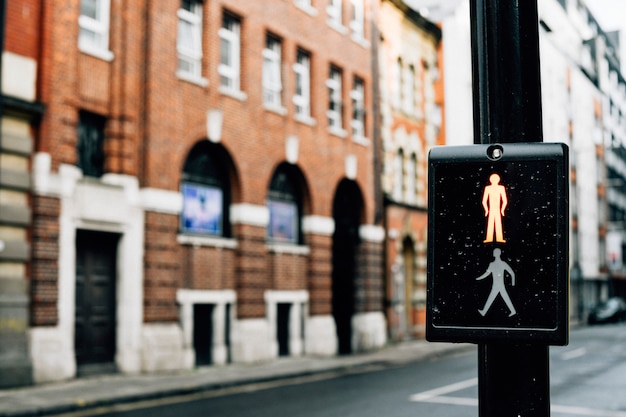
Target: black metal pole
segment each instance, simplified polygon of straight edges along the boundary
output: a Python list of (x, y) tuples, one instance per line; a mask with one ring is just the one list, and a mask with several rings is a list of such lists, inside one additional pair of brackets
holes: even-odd
[(537, 0), (471, 0), (472, 53), (474, 101), (474, 143), (542, 142), (543, 138), (542, 129), (541, 88), (540, 77)]
[[(470, 0), (474, 113), (474, 142), (483, 144), (521, 142), (539, 142), (543, 141), (539, 55), (539, 40), (537, 0)], [(549, 346), (503, 343), (481, 343), (478, 348), (479, 362), (479, 417), (546, 417), (550, 415), (549, 364)]]

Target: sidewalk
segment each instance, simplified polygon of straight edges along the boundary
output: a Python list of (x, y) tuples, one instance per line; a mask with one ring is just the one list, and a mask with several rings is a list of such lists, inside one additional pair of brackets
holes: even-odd
[(374, 352), (334, 357), (324, 357), (281, 358), (271, 362), (256, 364), (231, 364), (222, 366), (204, 367), (184, 372), (152, 374), (128, 375), (116, 374), (81, 378), (68, 381), (0, 391), (0, 417), (40, 416), (82, 410), (89, 408), (207, 391), (243, 385), (325, 373), (335, 373), (339, 374), (366, 369), (375, 366), (379, 367), (396, 366), (443, 355), (471, 350), (474, 345), (465, 344), (431, 343), (421, 340), (389, 346)]

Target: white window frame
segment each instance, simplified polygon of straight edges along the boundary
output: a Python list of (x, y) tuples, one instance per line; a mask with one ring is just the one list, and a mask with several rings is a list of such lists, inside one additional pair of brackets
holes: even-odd
[(364, 40), (365, 36), (364, 29), (365, 12), (364, 7), (364, 0), (351, 0), (352, 8), (352, 18), (350, 22), (349, 26), (352, 32), (352, 36), (353, 40), (360, 42)]
[(403, 77), (402, 88), (402, 107), (405, 113), (412, 115), (415, 113), (415, 68), (413, 65), (409, 65), (405, 68)]
[(402, 201), (403, 196), (404, 182), (404, 152), (399, 148), (394, 156), (393, 167), (393, 176), (392, 195), (394, 200), (398, 201)]
[[(295, 77), (296, 87), (294, 91), (293, 101), (295, 105), (296, 116), (303, 120), (307, 120), (311, 118), (311, 97), (310, 93), (311, 75), (310, 71), (311, 65), (311, 55), (307, 52), (299, 50), (297, 54), (297, 62), (294, 64), (293, 69)], [(300, 89), (300, 94), (296, 93)]]
[(263, 91), (263, 99), (264, 105), (273, 108), (281, 108), (282, 104), (282, 73), (281, 69), (282, 65), (282, 56), (281, 52), (282, 44), (279, 39), (267, 33), (266, 38), (266, 45), (262, 52), (263, 56), (263, 73), (262, 77)]
[[(95, 4), (96, 14), (95, 18), (81, 14), (80, 13), (78, 21), (79, 25), (79, 31), (78, 46), (80, 51), (84, 52), (109, 61), (113, 59), (113, 54), (109, 49), (110, 13), (110, 0), (94, 0)], [(92, 33), (97, 38), (93, 41), (81, 35), (83, 31)]]
[(409, 161), (406, 168), (406, 201), (410, 204), (415, 204), (417, 200), (417, 190), (416, 186), (417, 182), (417, 155), (414, 153), (412, 153)]
[(403, 76), (403, 62), (401, 58), (398, 58), (395, 62), (393, 69), (393, 77), (392, 104), (395, 109), (400, 109), (402, 104)]
[[(328, 80), (326, 81), (326, 85), (328, 88), (329, 107), (327, 110), (328, 127), (331, 132), (341, 132), (343, 128), (342, 105), (342, 72), (338, 67), (331, 66)], [(333, 104), (336, 109), (333, 109)]]
[(342, 4), (343, 4), (342, 0), (330, 0), (326, 8), (326, 11), (328, 15), (328, 19), (327, 23), (334, 28), (342, 28)]
[(202, 3), (194, 0), (191, 12), (180, 7), (177, 12), (178, 24), (185, 23), (191, 26), (192, 45), (186, 45), (181, 42), (180, 36), (180, 29), (178, 29), (177, 36), (177, 48), (178, 60), (186, 62), (190, 66), (189, 70), (183, 69), (179, 66), (177, 72), (178, 75), (184, 77), (190, 77), (194, 79), (201, 79), (202, 65)]
[(311, 0), (294, 0), (294, 4), (300, 9), (306, 13), (311, 16), (316, 16), (317, 14), (317, 9), (314, 8), (311, 2)]
[(232, 29), (224, 28), (224, 21), (218, 32), (220, 39), (220, 48), (227, 44), (233, 61), (229, 63), (220, 62), (218, 66), (218, 72), (220, 76), (220, 88), (229, 91), (240, 92), (240, 69), (241, 59), (240, 55), (241, 49), (240, 38), (241, 22), (237, 17), (228, 14), (224, 16), (224, 20), (228, 19), (233, 25)]
[(362, 141), (365, 137), (365, 93), (364, 80), (356, 76), (353, 81), (353, 88), (350, 93), (352, 108), (352, 115), (351, 126), (353, 139), (357, 141)]

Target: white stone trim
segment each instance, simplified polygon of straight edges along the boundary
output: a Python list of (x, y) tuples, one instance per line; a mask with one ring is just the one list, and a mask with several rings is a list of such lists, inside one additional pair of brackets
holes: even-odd
[(230, 219), (232, 224), (243, 224), (261, 227), (266, 227), (269, 223), (269, 209), (265, 206), (246, 203), (241, 203), (237, 204), (232, 204), (230, 208)]
[(153, 188), (143, 188), (140, 192), (140, 198), (142, 207), (147, 211), (151, 211), (169, 214), (178, 215), (182, 212), (183, 204), (183, 199), (180, 192)]
[(381, 348), (385, 345), (387, 340), (386, 321), (383, 312), (371, 312), (367, 313), (357, 313), (352, 318), (352, 347), (355, 352), (359, 352), (373, 350)]
[(36, 101), (37, 60), (7, 51), (2, 52), (3, 67), (1, 85), (1, 89), (3, 94), (29, 101)]
[(115, 361), (119, 370), (124, 373), (136, 373), (142, 369), (143, 278), (144, 212), (138, 204), (139, 197), (138, 180), (133, 177), (114, 174), (106, 175), (100, 180), (95, 179), (83, 180), (81, 170), (72, 165), (60, 165), (58, 175), (50, 175), (49, 154), (36, 154), (33, 186), (35, 193), (60, 198), (58, 278), (58, 326), (51, 328), (32, 328), (31, 333), (31, 351), (33, 360), (33, 372), (37, 383), (67, 379), (76, 375), (76, 367), (74, 347), (76, 268), (76, 232), (80, 227), (96, 231), (112, 231), (120, 234), (117, 250), (116, 316), (117, 320)]
[(184, 364), (184, 369), (189, 369), (193, 367), (195, 363), (195, 353), (193, 345), (193, 335), (194, 329), (193, 304), (211, 304), (215, 305), (213, 312), (212, 323), (213, 334), (212, 339), (213, 344), (212, 349), (212, 363), (217, 364), (223, 364), (227, 363), (228, 357), (228, 349), (225, 337), (226, 315), (226, 305), (231, 303), (230, 314), (228, 320), (231, 324), (235, 322), (236, 317), (235, 313), (236, 307), (236, 294), (234, 290), (204, 290), (178, 289), (176, 295), (177, 301), (180, 305), (180, 320), (183, 334)]
[(233, 324), (231, 336), (231, 353), (233, 362), (244, 363), (251, 363), (270, 360), (275, 358), (275, 354), (270, 349), (271, 342), (269, 324), (267, 318), (254, 318), (238, 320)]
[(361, 225), (359, 229), (359, 234), (362, 240), (377, 243), (383, 242), (385, 238), (385, 231), (383, 227), (374, 225), (369, 225)]
[(332, 315), (321, 315), (319, 316), (312, 316), (307, 319), (305, 331), (305, 350), (308, 355), (333, 356), (337, 354), (338, 344), (335, 321)]
[(350, 154), (345, 156), (345, 174), (347, 178), (351, 180), (355, 180), (357, 176), (358, 163), (358, 159), (356, 155), (352, 154)]
[(142, 355), (141, 356), (141, 371), (146, 372), (173, 371), (185, 369), (186, 361), (185, 353), (183, 347), (183, 340), (182, 329), (176, 323), (151, 323), (143, 325), (141, 336)]
[(328, 236), (332, 236), (335, 230), (335, 226), (334, 219), (330, 217), (315, 215), (309, 215), (303, 217), (302, 222), (302, 228), (304, 233), (308, 233)]
[(279, 243), (268, 243), (267, 246), (268, 252), (272, 253), (283, 254), (289, 254), (303, 256), (307, 256), (310, 254), (310, 250), (309, 246), (289, 244)]
[(180, 244), (201, 247), (199, 246), (231, 249), (235, 249), (239, 246), (236, 240), (231, 238), (216, 237), (210, 236), (200, 236), (185, 234), (179, 234), (177, 237), (177, 242)]
[(304, 322), (303, 318), (308, 316), (308, 307), (309, 295), (307, 290), (296, 290), (292, 291), (284, 290), (267, 290), (264, 295), (266, 306), (267, 319), (269, 324), (270, 340), (270, 350), (274, 357), (278, 357), (277, 326), (277, 303), (287, 303), (291, 304), (291, 308), (289, 318), (289, 352), (290, 356), (301, 356), (304, 352), (304, 345), (302, 323)]

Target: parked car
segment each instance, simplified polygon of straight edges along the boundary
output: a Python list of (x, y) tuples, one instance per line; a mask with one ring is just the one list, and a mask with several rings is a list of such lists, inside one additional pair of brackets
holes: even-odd
[(626, 301), (620, 297), (613, 297), (596, 305), (591, 311), (588, 317), (588, 323), (593, 324), (614, 323), (626, 320)]

